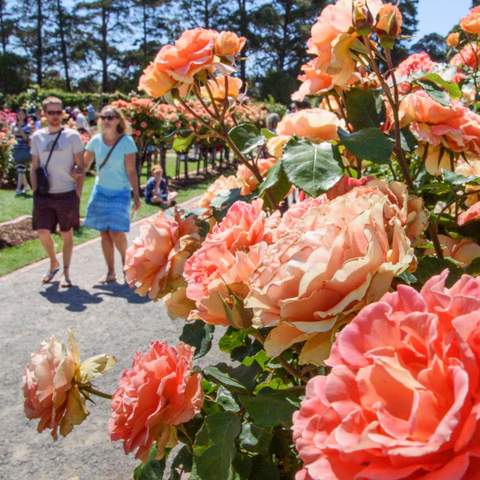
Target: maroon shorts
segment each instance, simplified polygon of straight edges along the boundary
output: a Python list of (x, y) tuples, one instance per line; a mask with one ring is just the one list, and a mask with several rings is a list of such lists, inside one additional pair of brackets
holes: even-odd
[(53, 233), (56, 231), (57, 224), (59, 225), (60, 231), (65, 232), (71, 229), (78, 229), (80, 224), (79, 205), (79, 199), (75, 191), (62, 193), (43, 195), (34, 194), (33, 203), (32, 228), (35, 230), (46, 229)]

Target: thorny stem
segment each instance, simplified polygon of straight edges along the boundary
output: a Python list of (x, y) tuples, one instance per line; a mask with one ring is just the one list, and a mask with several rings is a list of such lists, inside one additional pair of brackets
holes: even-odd
[(368, 59), (371, 67), (377, 77), (392, 108), (394, 119), (395, 141), (395, 151), (405, 180), (410, 190), (415, 189), (409, 172), (408, 167), (401, 145), (401, 137), (399, 116), (398, 112), (399, 106), (399, 102), (398, 87), (393, 69), (391, 55), (389, 50), (385, 50), (387, 59), (387, 64), (389, 69), (392, 70), (392, 77), (394, 89), (394, 98), (392, 95), (389, 87), (385, 81), (381, 73), (375, 60), (375, 56), (368, 38), (365, 35), (363, 38), (369, 54)]

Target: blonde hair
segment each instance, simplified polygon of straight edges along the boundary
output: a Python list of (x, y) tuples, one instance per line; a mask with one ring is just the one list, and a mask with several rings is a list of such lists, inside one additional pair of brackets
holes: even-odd
[(163, 176), (164, 173), (163, 168), (159, 165), (155, 165), (151, 170), (151, 175), (154, 175), (160, 172), (161, 172)]
[(49, 104), (60, 105), (61, 108), (63, 108), (63, 104), (62, 100), (57, 97), (51, 96), (47, 96), (42, 102), (42, 107), (45, 112)]
[[(119, 119), (119, 123), (117, 126), (117, 132), (120, 134), (131, 134), (129, 123), (126, 118), (122, 111), (118, 108), (112, 105), (107, 105), (102, 108), (100, 116), (107, 111), (111, 111), (115, 113), (115, 114)], [(103, 122), (101, 118), (99, 120), (99, 131), (102, 132), (103, 128)]]

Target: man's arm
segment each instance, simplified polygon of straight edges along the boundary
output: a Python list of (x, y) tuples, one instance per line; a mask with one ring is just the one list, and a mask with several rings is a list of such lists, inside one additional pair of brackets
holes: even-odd
[(72, 175), (74, 177), (76, 184), (76, 192), (79, 198), (81, 197), (82, 189), (83, 189), (84, 177), (85, 170), (84, 169), (84, 154), (85, 153), (81, 152), (74, 155), (74, 171)]

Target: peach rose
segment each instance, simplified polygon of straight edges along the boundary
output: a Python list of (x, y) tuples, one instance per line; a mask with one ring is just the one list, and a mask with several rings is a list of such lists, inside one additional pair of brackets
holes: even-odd
[(331, 76), (320, 69), (318, 65), (318, 59), (313, 59), (301, 67), (301, 71), (305, 72), (297, 77), (302, 83), (299, 89), (291, 95), (291, 99), (295, 101), (303, 101), (306, 96), (322, 93), (330, 90), (333, 86), (333, 80)]
[(210, 210), (211, 203), (214, 198), (219, 194), (227, 191), (237, 189), (241, 189), (243, 185), (241, 181), (237, 177), (233, 175), (226, 177), (222, 175), (215, 180), (208, 188), (207, 190), (198, 201), (198, 207), (203, 209)]
[[(220, 76), (208, 81), (208, 86), (213, 97), (217, 101), (224, 101), (226, 96), (226, 89), (228, 89), (228, 97), (236, 98), (240, 93), (242, 87), (242, 83), (241, 79), (229, 76)], [(202, 96), (209, 98), (209, 95), (205, 88), (202, 88)]]
[(203, 393), (201, 385), (201, 374), (192, 374), (192, 361), (194, 349), (180, 341), (175, 348), (163, 342), (154, 341), (145, 354), (138, 352), (134, 356), (131, 368), (123, 371), (112, 399), (112, 412), (108, 427), (111, 441), (122, 440), (126, 455), (136, 449), (136, 457), (145, 462), (153, 442), (156, 441), (159, 457), (164, 457), (164, 448), (176, 446), (176, 426), (188, 422), (201, 410), (203, 403)]
[(193, 83), (193, 76), (203, 70), (207, 70), (213, 68), (215, 35), (214, 31), (201, 28), (197, 28), (190, 30), (186, 30), (177, 40), (174, 45), (167, 45), (161, 48), (153, 62), (157, 71), (167, 75), (180, 84), (189, 84)]
[(463, 66), (467, 66), (475, 70), (478, 68), (479, 64), (480, 51), (474, 43), (469, 43), (463, 47), (461, 51), (452, 57), (449, 64), (459, 67)]
[(389, 3), (382, 5), (377, 16), (377, 22), (375, 26), (375, 30), (380, 37), (385, 36), (393, 38), (396, 38), (400, 36), (403, 19), (399, 8), (391, 3)]
[(266, 215), (262, 210), (262, 200), (254, 200), (251, 204), (240, 201), (235, 202), (220, 223), (214, 226), (202, 245), (185, 264), (184, 276), (187, 282), (186, 296), (196, 302), (196, 309), (191, 312), (190, 319), (200, 319), (207, 323), (239, 327), (249, 327), (251, 317), (245, 313), (241, 303), (249, 292), (248, 281), (262, 260), (267, 241), (271, 241), (270, 227)]
[(155, 63), (151, 63), (144, 71), (139, 81), (139, 90), (143, 90), (149, 95), (155, 98), (161, 97), (170, 91), (177, 82), (167, 74), (158, 70)]
[(53, 336), (48, 340), (42, 342), (38, 350), (31, 354), (30, 362), (25, 367), (23, 379), (24, 409), (25, 414), (28, 419), (40, 419), (37, 429), (39, 433), (46, 429), (50, 429), (53, 439), (57, 440), (57, 430), (64, 437), (70, 433), (75, 425), (80, 425), (89, 414), (81, 388), (90, 386), (91, 381), (115, 365), (115, 358), (107, 355), (99, 355), (90, 358), (81, 363), (78, 347), (71, 332), (68, 339), (68, 348)]
[[(352, 16), (354, 0), (339, 0), (333, 5), (329, 5), (323, 9), (319, 17), (311, 30), (311, 37), (308, 41), (308, 52), (317, 56), (318, 66), (324, 73), (332, 76), (332, 80), (335, 85), (344, 86), (349, 82), (355, 69), (355, 63), (349, 48), (358, 36), (353, 30), (353, 20)], [(367, 6), (374, 19), (382, 6), (382, 0), (362, 0), (354, 3), (358, 6)]]
[[(241, 164), (237, 169), (236, 175), (242, 184), (241, 195), (248, 195), (252, 193), (258, 186), (259, 182), (251, 170), (245, 165)], [(268, 158), (263, 158), (258, 160), (257, 166), (262, 177), (266, 177), (270, 169), (278, 160), (274, 157), (270, 157)]]
[(291, 137), (290, 135), (278, 135), (271, 138), (267, 141), (267, 149), (268, 153), (277, 159), (280, 159), (283, 155), (284, 148), (289, 141), (290, 141)]
[[(467, 161), (460, 161), (456, 164), (455, 169), (455, 173), (468, 177), (472, 176), (475, 177), (480, 177), (480, 158), (467, 158)], [(465, 205), (470, 206), (480, 201), (480, 185), (467, 185), (466, 190), (469, 194), (465, 201)]]
[(182, 275), (185, 262), (190, 255), (200, 246), (200, 237), (196, 217), (190, 215), (183, 219), (180, 210), (175, 210), (175, 214), (171, 217), (162, 211), (145, 221), (140, 228), (140, 234), (127, 250), (125, 266), (125, 277), (128, 284), (132, 287), (137, 287), (137, 292), (141, 295), (149, 294), (150, 298), (155, 299), (159, 298), (184, 284)]
[(458, 224), (461, 226), (472, 221), (480, 220), (480, 201), (479, 201), (466, 210), (466, 211), (459, 215), (458, 220)]
[(313, 141), (318, 142), (336, 140), (338, 139), (337, 130), (339, 127), (343, 126), (343, 122), (332, 112), (318, 108), (314, 108), (302, 110), (285, 115), (279, 123), (277, 127), (276, 132), (281, 135), (293, 136), (293, 135)]
[(447, 270), (442, 275), (431, 278), (420, 292), (401, 284), (396, 292), (385, 294), (381, 300), (364, 308), (338, 335), (327, 363), (332, 368), (328, 376), (316, 376), (308, 382), (304, 399), (299, 410), (293, 414), (293, 438), (308, 475), (314, 480), (394, 479), (398, 480), (427, 479), (464, 480), (476, 478), (480, 467), (479, 422), (480, 398), (479, 394), (480, 280), (465, 275), (451, 288), (445, 288)]
[(412, 54), (399, 64), (395, 71), (397, 79), (406, 79), (413, 74), (420, 72), (431, 72), (434, 67), (436, 63), (432, 61), (428, 53), (424, 52)]
[(460, 33), (456, 32), (449, 34), (446, 40), (447, 46), (451, 48), (456, 48), (458, 45), (460, 41)]
[(258, 327), (273, 327), (264, 343), (268, 355), (275, 357), (295, 343), (307, 341), (300, 352), (300, 363), (321, 364), (329, 347), (332, 333), (364, 305), (379, 298), (389, 287), (393, 277), (408, 268), (413, 259), (413, 251), (395, 207), (384, 193), (377, 188), (369, 187), (356, 187), (351, 191), (332, 200), (309, 209), (291, 231), (268, 246), (261, 266), (251, 280), (251, 292), (245, 304), (254, 311), (253, 324)]
[(228, 31), (223, 31), (216, 36), (215, 41), (215, 54), (219, 56), (234, 56), (239, 54), (243, 48), (246, 42), (246, 38), (237, 36), (234, 32)]
[[(438, 237), (444, 256), (449, 257), (459, 263), (462, 267), (466, 267), (472, 263), (476, 258), (480, 257), (480, 245), (472, 240), (467, 238), (459, 239), (454, 239), (448, 236), (439, 233)], [(426, 250), (425, 255), (433, 255), (435, 252), (433, 248)]]
[(460, 22), (460, 28), (464, 31), (468, 33), (476, 35), (480, 34), (480, 6), (477, 6), (469, 11), (469, 12)]

